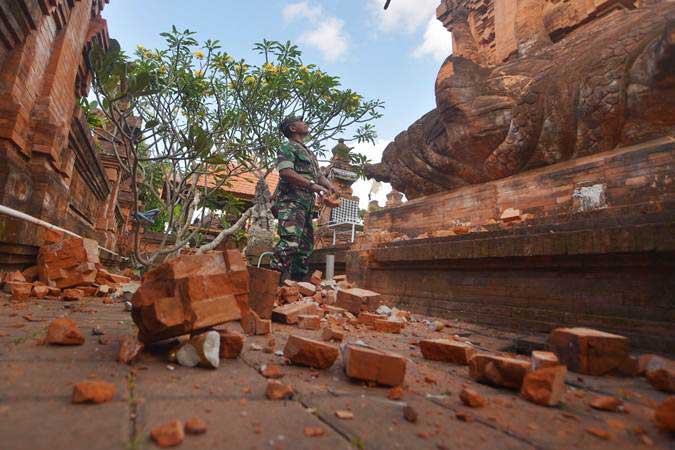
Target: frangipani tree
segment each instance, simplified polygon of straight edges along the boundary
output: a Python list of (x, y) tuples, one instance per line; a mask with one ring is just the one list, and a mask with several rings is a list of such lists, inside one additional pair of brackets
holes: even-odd
[[(354, 91), (341, 87), (339, 78), (328, 75), (314, 65), (303, 63), (300, 50), (290, 43), (264, 41), (253, 46), (259, 60), (256, 65), (234, 58), (222, 50), (220, 42), (209, 40), (200, 45), (190, 30), (179, 31), (174, 27), (171, 32), (162, 34), (166, 42), (165, 49), (151, 50), (139, 46), (133, 57), (126, 56), (116, 41), (111, 41), (107, 53), (95, 47), (89, 57), (94, 77), (94, 94), (108, 124), (96, 132), (111, 145), (122, 167), (137, 183), (132, 183), (135, 217), (144, 202), (156, 205), (165, 221), (165, 238), (159, 249), (149, 255), (140, 251), (140, 224), (137, 220), (134, 227), (134, 257), (141, 265), (151, 265), (159, 256), (177, 252), (201, 232), (201, 217), (195, 222), (195, 215), (226, 186), (230, 177), (255, 171), (263, 179), (273, 169), (278, 147), (284, 139), (276, 125), (287, 115), (300, 115), (312, 128), (307, 145), (320, 155), (325, 154), (327, 141), (349, 133), (348, 141), (373, 142), (376, 136), (371, 122), (380, 117), (383, 104), (380, 100), (366, 100)], [(212, 241), (201, 246), (199, 251), (209, 250), (242, 227), (253, 212), (251, 208), (242, 214), (237, 222), (227, 227)], [(365, 162), (363, 155), (354, 155), (354, 161)], [(268, 202), (256, 202), (259, 209)]]

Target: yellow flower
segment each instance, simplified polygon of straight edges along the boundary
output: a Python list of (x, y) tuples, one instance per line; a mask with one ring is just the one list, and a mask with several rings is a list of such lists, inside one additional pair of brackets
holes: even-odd
[(296, 80), (296, 84), (300, 85), (304, 85), (304, 83), (305, 85), (304, 80)]
[(146, 52), (148, 50), (142, 45), (137, 45), (137, 50), (142, 53)]
[(308, 68), (304, 65), (301, 65), (300, 69), (303, 73), (307, 73), (309, 72)]
[(200, 78), (204, 76), (204, 71), (202, 70), (195, 70), (194, 73), (196, 77)]
[(272, 64), (268, 63), (265, 63), (263, 66), (264, 71), (272, 74), (277, 72), (277, 67)]
[(200, 60), (204, 58), (204, 52), (200, 51), (195, 51), (193, 54), (196, 59)]
[(253, 76), (247, 76), (244, 81), (246, 85), (253, 85), (255, 82), (255, 80)]
[(166, 72), (166, 68), (164, 67), (160, 67), (158, 70), (158, 72), (162, 75), (164, 75)]

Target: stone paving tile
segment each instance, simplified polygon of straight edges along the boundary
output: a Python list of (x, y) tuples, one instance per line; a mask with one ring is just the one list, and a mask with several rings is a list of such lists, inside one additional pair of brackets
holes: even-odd
[[(139, 442), (149, 442), (148, 434), (152, 428), (170, 420), (179, 419), (184, 421), (192, 417), (202, 418), (207, 424), (208, 430), (203, 436), (187, 436), (180, 449), (194, 449), (221, 448), (246, 450), (263, 449), (286, 449), (290, 450), (317, 449), (348, 449), (352, 448), (349, 442), (296, 401), (238, 400), (223, 401), (203, 398), (196, 400), (173, 399), (169, 400), (150, 400), (142, 402), (137, 408), (136, 425), (137, 434)], [(325, 430), (325, 435), (320, 437), (305, 437), (304, 427), (319, 427)]]

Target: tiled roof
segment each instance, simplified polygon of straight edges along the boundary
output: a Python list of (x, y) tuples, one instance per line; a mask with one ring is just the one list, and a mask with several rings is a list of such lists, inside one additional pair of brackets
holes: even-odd
[[(253, 199), (255, 195), (255, 189), (259, 175), (253, 172), (248, 172), (230, 176), (227, 181), (221, 188), (224, 192), (229, 192), (243, 199)], [(273, 171), (266, 178), (267, 185), (271, 193), (275, 191), (279, 182), (279, 176), (277, 172)], [(217, 179), (217, 175), (208, 177), (208, 187), (215, 187), (221, 180)], [(231, 171), (236, 171), (236, 168), (232, 168)], [(203, 181), (201, 181), (199, 185), (203, 185)], [(222, 175), (226, 176), (226, 172)]]

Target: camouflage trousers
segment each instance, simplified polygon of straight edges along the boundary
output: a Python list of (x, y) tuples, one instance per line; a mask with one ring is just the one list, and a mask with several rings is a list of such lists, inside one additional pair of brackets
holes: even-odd
[(298, 281), (304, 281), (309, 271), (308, 262), (314, 247), (313, 213), (314, 207), (313, 203), (291, 200), (278, 201), (274, 211), (278, 221), (278, 227), (279, 241), (275, 247), (274, 258), (271, 264), (272, 268), (282, 273), (282, 280), (289, 278)]

